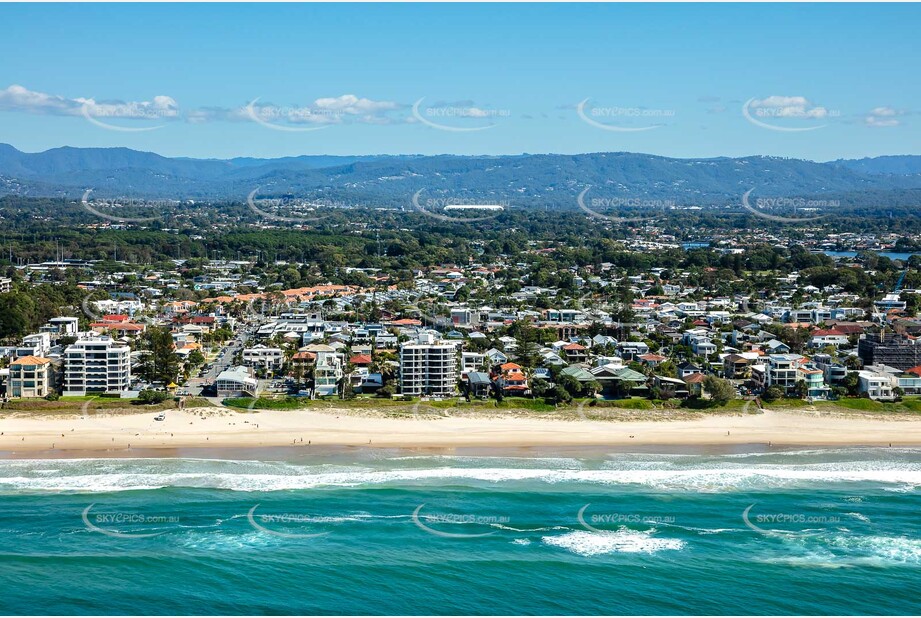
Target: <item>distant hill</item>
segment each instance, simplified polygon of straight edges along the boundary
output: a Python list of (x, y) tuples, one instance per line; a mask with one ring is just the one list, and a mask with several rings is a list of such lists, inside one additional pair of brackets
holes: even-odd
[(786, 158), (756, 156), (739, 158), (680, 159), (633, 153), (596, 153), (573, 155), (461, 156), (305, 156), (270, 159), (241, 158), (226, 160), (171, 158), (124, 148), (58, 148), (39, 153), (24, 153), (11, 146), (0, 143), (0, 194), (77, 196), (90, 187), (99, 196), (242, 200), (257, 187), (260, 195), (283, 194), (334, 200), (342, 203), (387, 206), (408, 205), (414, 192), (424, 190), (425, 196), (507, 201), (514, 207), (573, 207), (576, 194), (591, 185), (591, 197), (669, 200), (679, 204), (719, 204), (738, 201), (743, 193), (754, 187), (759, 195), (800, 196), (896, 191), (921, 188), (921, 157), (891, 157), (822, 163)]
[(849, 169), (868, 174), (921, 175), (921, 155), (890, 155), (871, 158), (865, 158), (853, 160), (838, 160), (833, 163)]

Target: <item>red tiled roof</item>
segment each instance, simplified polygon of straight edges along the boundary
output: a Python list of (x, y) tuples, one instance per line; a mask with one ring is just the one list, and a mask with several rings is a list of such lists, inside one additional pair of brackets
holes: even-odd
[(403, 326), (421, 326), (422, 324), (421, 320), (408, 318), (404, 318), (392, 321), (392, 325)]
[(27, 356), (21, 357), (11, 363), (11, 365), (44, 365), (52, 362), (51, 360), (46, 358), (31, 355)]

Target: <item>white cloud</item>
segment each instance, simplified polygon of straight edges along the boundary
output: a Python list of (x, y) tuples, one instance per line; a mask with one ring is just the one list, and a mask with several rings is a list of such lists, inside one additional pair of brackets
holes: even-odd
[(877, 128), (898, 126), (902, 123), (899, 117), (906, 115), (906, 112), (886, 106), (881, 106), (875, 108), (865, 115), (864, 122), (867, 126)]
[(869, 113), (876, 116), (893, 116), (900, 115), (900, 112), (890, 107), (876, 107)]
[(347, 94), (339, 97), (331, 98), (321, 98), (314, 101), (314, 110), (332, 110), (346, 114), (359, 116), (376, 115), (381, 113), (398, 109), (403, 106), (395, 102), (389, 101), (376, 101), (365, 98), (360, 98), (351, 94)]
[(390, 101), (377, 101), (349, 94), (336, 97), (319, 98), (307, 105), (284, 106), (261, 102), (257, 99), (242, 107), (231, 109), (216, 107), (198, 108), (187, 113), (186, 117), (189, 122), (196, 123), (215, 121), (253, 121), (255, 117), (259, 122), (298, 125), (322, 125), (352, 123), (377, 124), (387, 124), (396, 121), (390, 113), (408, 106)]
[(819, 119), (826, 118), (829, 112), (825, 107), (813, 105), (807, 98), (800, 96), (779, 96), (775, 95), (759, 100), (752, 100), (750, 107), (755, 111), (756, 115), (783, 118), (802, 118)]
[(179, 107), (176, 101), (168, 96), (157, 96), (151, 101), (97, 101), (91, 98), (68, 98), (30, 90), (20, 85), (14, 84), (0, 91), (0, 110), (51, 115), (76, 116), (87, 114), (94, 117), (140, 119), (152, 119), (175, 118), (179, 117)]

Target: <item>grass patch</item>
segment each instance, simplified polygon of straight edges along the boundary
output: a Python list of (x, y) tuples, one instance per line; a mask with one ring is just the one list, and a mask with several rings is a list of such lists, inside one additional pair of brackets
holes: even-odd
[[(178, 403), (171, 398), (157, 404), (142, 404), (136, 399), (125, 399), (106, 397), (93, 397), (88, 397), (61, 398), (55, 401), (50, 401), (43, 399), (13, 399), (2, 405), (2, 412), (25, 412), (50, 415), (92, 413), (99, 411), (119, 411), (125, 414), (134, 414), (147, 412), (173, 410), (178, 408)], [(191, 403), (187, 400), (186, 407), (198, 407), (211, 406), (210, 402), (203, 400), (199, 403)]]
[(279, 398), (270, 398), (260, 397), (255, 399), (244, 397), (238, 398), (228, 398), (223, 400), (222, 403), (227, 406), (246, 410), (250, 409), (255, 410), (291, 410), (304, 408), (309, 405), (307, 398), (295, 398), (291, 397)]
[(640, 398), (628, 398), (630, 399), (606, 400), (595, 400), (595, 405), (589, 404), (591, 407), (606, 408), (614, 408), (636, 410), (653, 410), (654, 406), (651, 400)]
[[(520, 409), (529, 410), (537, 412), (548, 412), (553, 411), (557, 408), (552, 404), (545, 403), (543, 399), (532, 399), (516, 397), (508, 397), (494, 407), (501, 409)], [(490, 405), (488, 402), (481, 402), (480, 405), (485, 407)]]

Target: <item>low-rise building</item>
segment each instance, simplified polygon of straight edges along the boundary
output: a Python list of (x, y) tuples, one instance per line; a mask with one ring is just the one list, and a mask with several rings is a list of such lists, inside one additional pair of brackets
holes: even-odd
[(492, 382), (489, 375), (483, 372), (476, 372), (472, 371), (467, 374), (467, 387), (470, 398), (479, 398), (483, 399), (488, 398), (492, 390)]
[(242, 352), (242, 361), (245, 366), (267, 370), (277, 370), (281, 368), (284, 363), (285, 358), (283, 349), (275, 347), (269, 347), (261, 344), (250, 348), (245, 348)]
[(215, 385), (217, 396), (222, 398), (247, 396), (256, 397), (258, 388), (258, 382), (253, 375), (251, 368), (243, 366), (235, 366), (222, 371), (217, 377), (215, 381)]
[(858, 372), (858, 393), (865, 394), (871, 399), (878, 400), (891, 400), (895, 398), (894, 388), (892, 376), (886, 373), (879, 372), (865, 369)]
[(53, 392), (53, 363), (51, 359), (33, 356), (25, 356), (15, 360), (10, 364), (9, 371), (8, 392), (11, 397), (21, 398), (44, 397)]

